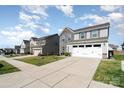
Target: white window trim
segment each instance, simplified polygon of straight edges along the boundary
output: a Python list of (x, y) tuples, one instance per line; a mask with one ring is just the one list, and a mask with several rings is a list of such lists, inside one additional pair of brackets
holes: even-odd
[[(80, 39), (86, 39), (86, 32), (80, 32), (79, 35), (80, 35)], [(81, 38), (81, 34), (83, 33), (84, 34), (84, 38)]]
[[(93, 30), (95, 31), (91, 31), (91, 38), (98, 38), (99, 36), (99, 31), (97, 30)], [(93, 37), (93, 32), (97, 32), (97, 37)]]

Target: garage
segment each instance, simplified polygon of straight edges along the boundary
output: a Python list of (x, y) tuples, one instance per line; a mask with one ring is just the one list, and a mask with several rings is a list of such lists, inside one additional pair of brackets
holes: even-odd
[(102, 58), (102, 51), (101, 44), (95, 44), (93, 45), (89, 44), (87, 45), (73, 45), (72, 48), (72, 56), (85, 57), (98, 58)]
[(35, 56), (39, 56), (37, 55), (42, 54), (42, 49), (35, 48), (37, 49), (33, 49), (33, 53)]

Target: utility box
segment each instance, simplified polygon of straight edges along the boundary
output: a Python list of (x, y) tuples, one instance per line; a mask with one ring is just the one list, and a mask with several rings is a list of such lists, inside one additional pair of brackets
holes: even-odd
[(121, 61), (121, 70), (124, 71), (124, 61)]

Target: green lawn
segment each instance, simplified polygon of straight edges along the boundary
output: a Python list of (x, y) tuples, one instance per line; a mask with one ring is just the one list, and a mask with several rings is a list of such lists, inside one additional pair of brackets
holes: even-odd
[(121, 62), (119, 61), (102, 61), (99, 65), (99, 67), (98, 67), (96, 72), (93, 78), (94, 80), (103, 82), (109, 84), (116, 85), (114, 86), (124, 87), (124, 72), (121, 71)]
[(19, 69), (4, 61), (0, 60), (0, 65), (3, 65), (1, 66), (0, 67), (0, 76), (2, 74), (9, 73), (13, 72), (20, 71)]
[(55, 56), (38, 56), (34, 57), (30, 57), (17, 59), (17, 60), (21, 61), (32, 64), (39, 66), (47, 64), (52, 62), (56, 62), (55, 61), (63, 59), (65, 57)]
[(124, 60), (124, 55), (114, 55), (113, 57), (117, 60)]

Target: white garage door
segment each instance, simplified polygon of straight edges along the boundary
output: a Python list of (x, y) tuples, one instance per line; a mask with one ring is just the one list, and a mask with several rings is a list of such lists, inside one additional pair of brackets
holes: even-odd
[(42, 49), (34, 49), (33, 52), (34, 55), (37, 56), (42, 53)]
[(100, 43), (98, 46), (98, 44), (96, 45), (74, 45), (72, 51), (72, 56), (86, 57), (100, 58), (102, 58), (102, 51)]

